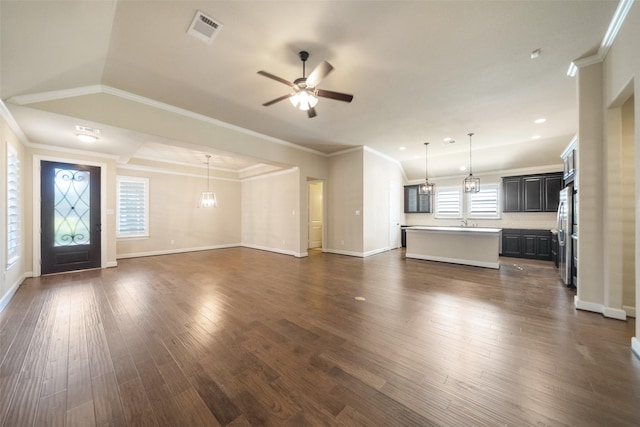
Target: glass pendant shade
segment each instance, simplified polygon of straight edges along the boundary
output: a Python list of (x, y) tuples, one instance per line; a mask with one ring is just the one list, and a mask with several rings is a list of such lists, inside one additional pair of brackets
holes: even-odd
[(471, 155), (472, 151), (471, 144), (471, 138), (475, 133), (469, 133), (468, 135), (470, 139), (470, 143), (469, 156), (470, 159), (469, 164), (469, 169), (470, 173), (468, 177), (463, 180), (463, 189), (465, 193), (476, 193), (480, 191), (480, 178), (473, 177), (472, 170), (472, 159)]
[(480, 191), (480, 179), (475, 177), (471, 174), (466, 178), (465, 178), (463, 182), (464, 192), (467, 193), (476, 193)]
[(423, 183), (419, 185), (418, 190), (420, 195), (429, 195), (434, 194), (435, 190), (435, 184), (431, 183), (428, 182), (428, 180)]
[(209, 173), (209, 168), (211, 155), (207, 154), (207, 190), (202, 192), (199, 199), (198, 208), (217, 208), (217, 200), (214, 192), (211, 192), (209, 188), (209, 180), (210, 182)]
[(312, 91), (307, 89), (303, 89), (305, 90), (301, 90), (294, 95), (289, 98), (290, 101), (294, 107), (298, 108), (303, 111), (306, 111), (316, 106), (318, 102), (318, 99)]
[(216, 197), (214, 192), (209, 191), (205, 191), (201, 193), (198, 206), (201, 208), (213, 208), (217, 207), (217, 202)]

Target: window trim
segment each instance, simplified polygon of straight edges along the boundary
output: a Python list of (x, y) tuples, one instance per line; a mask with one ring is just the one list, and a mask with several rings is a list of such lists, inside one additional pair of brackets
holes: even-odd
[[(117, 175), (116, 178), (116, 239), (123, 239), (148, 238), (150, 234), (149, 233), (149, 178), (144, 177)], [(124, 233), (120, 231), (121, 203), (120, 205), (121, 183), (126, 182), (144, 183), (144, 231), (140, 232), (126, 232)]]

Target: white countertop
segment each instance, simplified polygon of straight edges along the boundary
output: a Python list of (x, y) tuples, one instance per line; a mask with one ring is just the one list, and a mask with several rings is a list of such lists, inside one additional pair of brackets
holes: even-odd
[(500, 228), (478, 227), (446, 226), (413, 226), (404, 228), (407, 231), (426, 231), (455, 232), (478, 233), (498, 233), (503, 230)]

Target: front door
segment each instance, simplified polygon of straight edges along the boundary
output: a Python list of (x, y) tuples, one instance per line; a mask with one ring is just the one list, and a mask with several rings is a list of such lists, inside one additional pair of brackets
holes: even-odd
[(101, 266), (100, 183), (100, 167), (43, 161), (41, 167), (41, 274), (46, 274), (102, 267)]

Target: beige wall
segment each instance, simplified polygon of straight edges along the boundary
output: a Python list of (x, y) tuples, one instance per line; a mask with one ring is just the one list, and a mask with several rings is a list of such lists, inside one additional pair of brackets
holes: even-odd
[[(279, 252), (296, 256), (306, 256), (306, 242), (303, 249), (300, 245), (300, 178), (300, 171), (296, 168), (262, 177), (243, 180), (241, 187), (241, 205), (238, 213), (241, 217), (241, 243), (245, 246)], [(303, 213), (306, 218), (306, 205)], [(304, 233), (306, 237), (306, 219)], [(306, 181), (304, 190), (306, 195)]]
[[(638, 270), (631, 274), (629, 256), (635, 258), (634, 268), (640, 261), (638, 248), (640, 212), (635, 208), (631, 214), (627, 207), (632, 203), (636, 207), (640, 198), (640, 188), (636, 185), (632, 188), (628, 183), (630, 179), (629, 174), (633, 173), (635, 183), (640, 179), (640, 151), (637, 147), (640, 141), (638, 126), (640, 110), (634, 103), (633, 109), (624, 103), (634, 102), (640, 89), (640, 57), (637, 53), (640, 36), (640, 6), (636, 3), (631, 8), (628, 15), (606, 57), (602, 63), (580, 67), (578, 73), (579, 124), (578, 141), (579, 145), (580, 203), (578, 288), (576, 302), (577, 307), (600, 312), (609, 317), (624, 318), (625, 312), (634, 314), (640, 302)], [(640, 357), (640, 322), (636, 322), (635, 336), (632, 340), (632, 348)], [(635, 274), (635, 289), (631, 292), (628, 275)], [(633, 307), (626, 306), (633, 292), (636, 298)], [(630, 157), (634, 158), (633, 168), (628, 161)], [(628, 235), (635, 236), (632, 244)], [(617, 240), (619, 244), (604, 243)], [(628, 127), (634, 122), (633, 131)], [(607, 207), (611, 202), (613, 209)]]
[(362, 256), (364, 251), (363, 238), (363, 178), (364, 164), (363, 147), (329, 157), (329, 170), (327, 210), (327, 241), (325, 245), (325, 251), (357, 256)]
[[(403, 208), (400, 200), (390, 201), (391, 194), (390, 185), (401, 187), (404, 180), (400, 166), (395, 162), (369, 149), (364, 149), (363, 154), (363, 239), (363, 253), (367, 255), (390, 249), (391, 208), (396, 210), (397, 218), (401, 218)], [(399, 188), (397, 194), (402, 197), (402, 189)]]
[(155, 165), (155, 171), (139, 170), (135, 167), (120, 164), (117, 168), (117, 175), (149, 178), (149, 238), (117, 238), (117, 258), (234, 246), (240, 245), (240, 203), (241, 183), (236, 179), (220, 179), (212, 178), (209, 183), (211, 191), (215, 192), (218, 204), (217, 208), (209, 209), (197, 208), (200, 192), (207, 189), (206, 177), (201, 168), (188, 170), (183, 167), (177, 173), (176, 168), (168, 169), (166, 165)]

